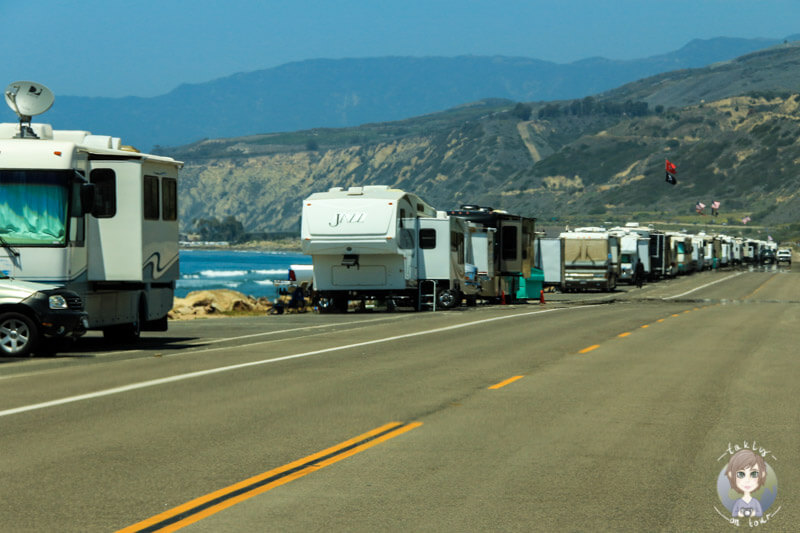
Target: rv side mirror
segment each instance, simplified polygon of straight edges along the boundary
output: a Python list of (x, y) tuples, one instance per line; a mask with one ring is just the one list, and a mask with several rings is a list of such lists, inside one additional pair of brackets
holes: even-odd
[(80, 187), (80, 197), (82, 214), (91, 213), (93, 212), (95, 204), (96, 186), (92, 183), (83, 183)]

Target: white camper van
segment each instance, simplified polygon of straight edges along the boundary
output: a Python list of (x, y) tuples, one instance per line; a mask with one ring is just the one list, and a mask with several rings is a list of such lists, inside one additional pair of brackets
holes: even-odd
[(167, 330), (167, 312), (171, 309), (175, 282), (179, 278), (177, 189), (178, 171), (183, 164), (170, 158), (141, 153), (122, 144), (119, 138), (92, 134), (88, 131), (54, 130), (49, 124), (30, 124), (31, 116), (49, 108), (46, 101), (34, 100), (50, 93), (44, 86), (30, 82), (15, 82), (6, 89), (6, 101), (20, 116), (20, 124), (0, 124), (0, 266), (14, 278), (65, 287), (78, 293), (84, 301), (91, 329), (102, 329), (106, 336), (131, 340), (138, 337), (141, 330)]
[[(468, 267), (471, 256), (471, 242), (466, 221), (439, 212), (414, 194), (384, 186), (364, 186), (345, 189), (339, 187), (310, 195), (303, 203), (301, 230), (302, 251), (313, 258), (313, 285), (318, 297), (331, 303), (335, 311), (346, 311), (349, 300), (375, 298), (391, 301), (403, 300), (418, 308), (426, 303), (445, 308), (459, 306), (463, 296), (473, 290), (475, 266)], [(468, 278), (467, 271), (473, 273), (473, 279)]]

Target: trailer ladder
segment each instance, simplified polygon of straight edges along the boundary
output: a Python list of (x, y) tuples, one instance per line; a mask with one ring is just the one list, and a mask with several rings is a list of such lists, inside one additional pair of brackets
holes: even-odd
[[(422, 311), (423, 307), (431, 308), (432, 311), (436, 312), (437, 288), (437, 280), (421, 280), (418, 285), (418, 311)], [(425, 292), (426, 283), (432, 286), (432, 292)]]

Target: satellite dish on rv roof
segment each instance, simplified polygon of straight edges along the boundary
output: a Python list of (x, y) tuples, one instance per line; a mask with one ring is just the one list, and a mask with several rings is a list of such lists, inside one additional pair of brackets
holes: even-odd
[(19, 117), (21, 122), (30, 122), (32, 116), (38, 115), (47, 111), (54, 104), (54, 95), (51, 90), (42, 84), (28, 81), (18, 81), (10, 83), (4, 92), (6, 102), (9, 106)]

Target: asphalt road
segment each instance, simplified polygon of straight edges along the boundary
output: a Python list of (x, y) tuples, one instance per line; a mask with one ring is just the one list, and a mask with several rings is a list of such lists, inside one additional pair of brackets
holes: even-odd
[(213, 319), (171, 323), (169, 333), (145, 335), (139, 346), (109, 348), (93, 333), (59, 356), (0, 361), (0, 531), (170, 531), (184, 526), (186, 531), (723, 531), (736, 528), (718, 497), (717, 478), (736, 446), (760, 449), (778, 482), (777, 498), (761, 519), (764, 530), (789, 531), (800, 529), (800, 409), (797, 398), (800, 285), (797, 273), (784, 269), (708, 272), (611, 294), (547, 295), (547, 302), (430, 313), (313, 314)]

